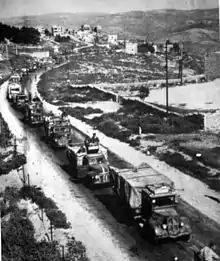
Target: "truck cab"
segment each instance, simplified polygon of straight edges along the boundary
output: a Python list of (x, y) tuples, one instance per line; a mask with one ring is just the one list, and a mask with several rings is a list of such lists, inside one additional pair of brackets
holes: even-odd
[(183, 238), (187, 240), (190, 238), (191, 231), (188, 220), (185, 218), (180, 216), (177, 211), (177, 206), (179, 197), (176, 192), (172, 183), (171, 184), (163, 183), (155, 183), (157, 184), (147, 185), (146, 187), (142, 192), (142, 204), (141, 208), (142, 217), (144, 222), (141, 224), (146, 230), (155, 240), (159, 239), (170, 238), (176, 239), (177, 238)]
[(72, 165), (72, 171), (73, 179), (80, 180), (84, 180), (86, 184), (90, 186), (97, 185), (108, 184), (110, 185), (112, 180), (111, 177), (111, 171), (109, 165), (107, 151), (105, 148), (96, 143), (96, 144), (91, 143), (86, 145), (84, 144), (79, 144), (68, 146), (67, 151), (67, 157), (71, 167)]
[(45, 116), (44, 125), (47, 139), (51, 142), (55, 148), (65, 148), (72, 140), (72, 134), (73, 130), (70, 122), (68, 118), (67, 117), (50, 115), (46, 117)]
[(15, 74), (11, 76), (8, 82), (7, 93), (7, 99), (10, 101), (12, 101), (14, 97), (15, 97), (19, 94), (20, 94), (22, 90), (20, 82), (20, 78), (18, 74)]
[(23, 94), (19, 94), (13, 98), (13, 105), (16, 109), (20, 110), (24, 110), (25, 106), (25, 105), (28, 101), (28, 99), (27, 95)]
[(44, 121), (44, 118), (43, 105), (39, 98), (37, 97), (31, 98), (33, 97), (29, 96), (29, 102), (26, 103), (25, 108), (25, 121), (29, 123), (32, 126), (39, 126), (43, 125)]

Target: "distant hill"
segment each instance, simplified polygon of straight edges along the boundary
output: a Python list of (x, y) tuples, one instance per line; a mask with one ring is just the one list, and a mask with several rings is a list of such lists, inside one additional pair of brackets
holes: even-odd
[(205, 40), (209, 40), (213, 41), (218, 40), (219, 22), (219, 12), (218, 7), (214, 9), (196, 10), (170, 10), (138, 11), (134, 11), (123, 13), (110, 14), (102, 13), (66, 13), (48, 14), (36, 16), (7, 18), (1, 20), (6, 23), (20, 26), (25, 25), (35, 26), (38, 25), (50, 26), (53, 24), (57, 24), (78, 29), (83, 24), (89, 24), (93, 26), (101, 25), (105, 32), (116, 33), (121, 37), (138, 38), (147, 38), (150, 40), (155, 41), (162, 40), (167, 37), (177, 39), (182, 38), (195, 42), (201, 38)]

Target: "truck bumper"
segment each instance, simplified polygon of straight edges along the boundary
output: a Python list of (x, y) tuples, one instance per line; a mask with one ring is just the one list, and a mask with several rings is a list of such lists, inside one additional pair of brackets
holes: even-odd
[(175, 234), (176, 235), (172, 234), (158, 235), (157, 234), (157, 239), (180, 239), (186, 237), (190, 237), (191, 234), (188, 232), (181, 232), (183, 233)]

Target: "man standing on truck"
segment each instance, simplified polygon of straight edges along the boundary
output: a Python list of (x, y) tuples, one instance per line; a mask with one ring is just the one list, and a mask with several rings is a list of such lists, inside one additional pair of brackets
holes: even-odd
[(200, 257), (201, 261), (211, 261), (220, 260), (220, 257), (215, 253), (216, 247), (215, 243), (211, 240), (209, 244), (209, 246), (205, 246), (205, 247), (201, 249), (200, 253)]

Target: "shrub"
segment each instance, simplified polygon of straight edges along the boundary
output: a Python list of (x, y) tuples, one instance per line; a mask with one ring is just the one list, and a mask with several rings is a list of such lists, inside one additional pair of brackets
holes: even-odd
[(130, 140), (129, 144), (134, 147), (136, 147), (140, 146), (140, 139), (133, 139), (131, 140)]
[(40, 188), (33, 186), (29, 187), (25, 186), (20, 190), (20, 196), (23, 198), (28, 198), (30, 199), (35, 203), (42, 209), (44, 209), (47, 216), (52, 222), (56, 228), (64, 228), (66, 229), (70, 227), (70, 225), (67, 221), (65, 214), (60, 211), (53, 200), (49, 198), (47, 198)]
[(68, 261), (76, 260), (83, 261), (89, 261), (88, 257), (86, 255), (86, 250), (82, 243), (82, 242), (75, 240), (75, 239), (73, 236), (70, 241), (69, 240), (67, 244), (68, 252), (65, 257), (65, 260)]
[(205, 178), (206, 180), (207, 176), (208, 168), (204, 167), (200, 165), (194, 160), (186, 160), (182, 154), (168, 152), (161, 155), (159, 155), (159, 159), (166, 162), (168, 164), (182, 171), (188, 172), (187, 173), (200, 178)]
[(47, 209), (46, 212), (47, 217), (52, 221), (53, 225), (57, 228), (62, 228), (67, 229), (71, 226), (67, 223), (67, 219), (64, 213), (61, 211), (57, 209)]
[(1, 158), (0, 161), (1, 165), (0, 170), (0, 176), (6, 174), (8, 174), (11, 170), (18, 169), (18, 168), (26, 163), (26, 159), (25, 155), (20, 154), (20, 155), (13, 156), (10, 160), (6, 161), (1, 161)]
[(145, 86), (141, 86), (139, 90), (139, 95), (141, 99), (148, 97), (150, 92), (149, 87)]
[(98, 129), (105, 133), (106, 135), (111, 137), (115, 137), (115, 136), (119, 131), (120, 130), (118, 126), (112, 119), (108, 119), (104, 121), (99, 123), (98, 125)]

